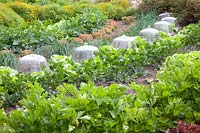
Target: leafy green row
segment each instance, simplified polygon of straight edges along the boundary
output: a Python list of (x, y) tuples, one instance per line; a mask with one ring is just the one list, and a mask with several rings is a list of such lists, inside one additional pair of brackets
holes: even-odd
[[(57, 73), (58, 69), (64, 77), (64, 75), (68, 75), (61, 72), (67, 70), (65, 67), (66, 63), (72, 65), (74, 69), (73, 70), (76, 74), (76, 78), (75, 82), (80, 81), (80, 82), (89, 80), (96, 81), (112, 81), (129, 82), (134, 77), (143, 75), (144, 73), (143, 67), (150, 64), (160, 63), (165, 60), (167, 56), (173, 55), (177, 50), (177, 49), (182, 47), (183, 45), (181, 41), (181, 37), (177, 36), (171, 37), (163, 35), (161, 39), (155, 42), (151, 45), (144, 40), (138, 36), (137, 45), (137, 49), (127, 49), (129, 50), (121, 49), (116, 49), (111, 46), (104, 46), (100, 47), (98, 52), (95, 57), (81, 63), (82, 64), (67, 63), (70, 61), (63, 60), (67, 58), (63, 56), (53, 56), (53, 65), (50, 61), (51, 68)], [(63, 78), (66, 79), (73, 79), (75, 78)], [(62, 61), (62, 64), (57, 63)], [(72, 82), (67, 80), (65, 81)]]
[(184, 39), (179, 33), (178, 35), (171, 37), (164, 35), (161, 39), (156, 41), (151, 45), (142, 39), (138, 38), (136, 50), (132, 49), (125, 50), (123, 49), (115, 49), (110, 46), (103, 46), (99, 48), (99, 52), (96, 53), (96, 57), (90, 59), (82, 62), (81, 64), (77, 64), (72, 61), (70, 57), (64, 56), (60, 56), (56, 55), (52, 57), (49, 63), (51, 71), (42, 71), (38, 73), (34, 73), (26, 75), (19, 73), (15, 76), (15, 80), (12, 80), (13, 77), (7, 74), (6, 73), (4, 77), (4, 71), (2, 71), (1, 78), (3, 82), (0, 86), (3, 86), (6, 92), (2, 95), (3, 97), (4, 105), (15, 105), (17, 101), (23, 97), (22, 93), (25, 88), (29, 88), (25, 85), (28, 81), (33, 83), (36, 81), (51, 95), (55, 93), (54, 91), (56, 87), (63, 83), (62, 82), (75, 84), (79, 86), (81, 82), (85, 82), (92, 81), (96, 82), (105, 81), (112, 81), (123, 82), (127, 83), (131, 82), (133, 78), (139, 76), (144, 75), (144, 71), (143, 67), (150, 64), (162, 63), (166, 58), (168, 56), (172, 55), (180, 48), (184, 46)]
[(40, 47), (44, 45), (49, 45), (53, 43), (56, 43), (58, 39), (60, 39), (64, 37), (62, 32), (58, 32), (57, 30), (53, 29), (47, 29), (47, 26), (41, 22), (38, 22), (33, 25), (25, 25), (12, 28), (6, 27), (1, 27), (0, 36), (0, 49), (2, 50), (7, 49), (12, 50), (16, 53), (21, 51), (22, 50), (27, 49)]
[(34, 23), (31, 25), (25, 25), (14, 27), (5, 27), (1, 26), (0, 37), (0, 50), (9, 49), (9, 50), (13, 50), (14, 52), (18, 52), (25, 49), (35, 49), (45, 45), (49, 45), (58, 44), (58, 40), (62, 40), (63, 39), (67, 40), (73, 37), (79, 36), (80, 34), (89, 33), (95, 31), (100, 28), (107, 22), (107, 18), (103, 13), (96, 9), (92, 8), (89, 8), (82, 10), (82, 12), (78, 15), (67, 20), (60, 21), (59, 23), (52, 25), (48, 22), (43, 22), (39, 21)]
[(179, 35), (181, 36), (182, 40), (183, 41), (185, 45), (199, 45), (200, 41), (199, 33), (200, 31), (200, 23), (196, 23), (198, 24), (191, 24), (183, 28), (184, 29), (180, 31)]
[(175, 124), (176, 120), (181, 120), (198, 123), (200, 119), (199, 101), (200, 97), (198, 93), (200, 90), (200, 52), (192, 52), (188, 54), (178, 54), (168, 57), (157, 77), (159, 81), (148, 86), (144, 87), (144, 86), (132, 84), (128, 87), (114, 84), (108, 87), (97, 87), (92, 83), (84, 84), (78, 89), (72, 85), (66, 84), (64, 83), (56, 88), (57, 92), (55, 95), (49, 96), (47, 92), (37, 83), (29, 83), (26, 85), (30, 88), (24, 92), (25, 98), (20, 101), (20, 106), (18, 109), (10, 112), (7, 117), (2, 109), (0, 112), (0, 120), (2, 131), (19, 132), (74, 132), (72, 133), (81, 132), (115, 132), (119, 133), (124, 132), (164, 132), (168, 128), (172, 128)]

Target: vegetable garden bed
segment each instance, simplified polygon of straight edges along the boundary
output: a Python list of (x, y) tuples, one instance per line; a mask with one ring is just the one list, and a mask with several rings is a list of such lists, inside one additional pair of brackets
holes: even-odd
[[(108, 31), (115, 28), (117, 33), (121, 29), (126, 29), (125, 26), (118, 26), (115, 20), (109, 20), (106, 26), (105, 24), (110, 17), (117, 19), (123, 16), (117, 12), (130, 7), (123, 1), (114, 0), (112, 3), (99, 3), (96, 5), (89, 4), (69, 5), (64, 6), (65, 10), (74, 11), (76, 6), (81, 8), (75, 11), (78, 14), (62, 21), (59, 17), (64, 14), (59, 5), (33, 5), (20, 2), (10, 3), (5, 5), (10, 7), (9, 12), (13, 11), (23, 18), (25, 25), (17, 27), (2, 27), (0, 39), (1, 49), (5, 53), (0, 53), (1, 61), (0, 63), (13, 66), (17, 64), (15, 53), (27, 49), (20, 54), (29, 54), (32, 47), (34, 51), (41, 50), (43, 54), (47, 54), (50, 59), (48, 60), (50, 71), (45, 69), (38, 72), (28, 73), (21, 73), (8, 67), (0, 66), (0, 132), (59, 132), (66, 133), (70, 132), (74, 133), (81, 132), (91, 133), (96, 132), (108, 132), (119, 133), (132, 132), (137, 133), (166, 132), (170, 133), (179, 132), (183, 133), (192, 132), (199, 132), (199, 126), (194, 124), (200, 124), (199, 92), (200, 90), (200, 52), (196, 51), (190, 52), (190, 50), (198, 50), (200, 39), (199, 35), (200, 27), (199, 23), (186, 26), (175, 35), (171, 36), (161, 33), (160, 38), (151, 44), (140, 37), (136, 39), (135, 49), (116, 49), (111, 46), (105, 38), (105, 44), (100, 40), (91, 40), (95, 35), (98, 39), (103, 36), (101, 32), (111, 33), (110, 36), (115, 34)], [(71, 43), (75, 46), (66, 45), (66, 40), (71, 41), (79, 41), (81, 39), (89, 44), (104, 45), (98, 47), (98, 51), (93, 58), (77, 63), (72, 60), (70, 56), (66, 56), (68, 49), (82, 44)], [(148, 24), (152, 25), (157, 19), (154, 11), (147, 14), (142, 14), (138, 17), (135, 27), (130, 27), (128, 18), (124, 16), (123, 21), (129, 23), (129, 30), (124, 33), (127, 35), (138, 35), (140, 30), (148, 27)], [(44, 13), (41, 17), (53, 19), (53, 22), (41, 21), (35, 22), (31, 20), (38, 15), (27, 18), (26, 14), (36, 11), (36, 7)], [(62, 12), (54, 19), (50, 14), (53, 8), (56, 13)], [(54, 53), (63, 53), (60, 55), (56, 55), (50, 56)], [(21, 10), (26, 12), (19, 13)], [(50, 48), (50, 54), (47, 52)], [(13, 50), (14, 54), (9, 51)], [(117, 14), (113, 16), (113, 12)], [(56, 6), (59, 10), (55, 9)]]

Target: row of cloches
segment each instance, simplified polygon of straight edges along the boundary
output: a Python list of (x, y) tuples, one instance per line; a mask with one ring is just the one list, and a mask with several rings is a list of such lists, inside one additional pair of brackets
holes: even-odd
[[(172, 17), (171, 18), (169, 13), (163, 13), (159, 15), (161, 21), (154, 23), (153, 28), (147, 28), (140, 31), (140, 36), (144, 39), (150, 44), (151, 44), (156, 40), (160, 38), (160, 33), (158, 32), (163, 32), (171, 36), (172, 34), (173, 36), (173, 27), (175, 26), (176, 18)], [(136, 48), (136, 44), (135, 42), (138, 36), (131, 37), (123, 35), (123, 36), (118, 37), (113, 40), (113, 47), (118, 48), (125, 48), (123, 49), (132, 48)]]
[[(172, 27), (175, 26), (176, 18), (172, 17), (171, 18), (169, 13), (163, 13), (159, 15), (161, 21), (154, 23), (153, 28), (147, 28), (140, 31), (140, 36), (144, 39), (150, 44), (152, 44), (155, 40), (160, 38), (160, 34), (159, 32), (161, 31), (170, 35), (174, 34), (173, 33)], [(19, 60), (19, 64), (18, 71), (21, 72), (29, 73), (32, 72), (36, 72), (40, 71), (43, 67), (47, 69), (49, 69), (48, 64), (44, 56), (34, 54), (30, 54), (20, 58)], [(95, 56), (94, 53), (97, 52), (98, 52), (98, 48), (94, 46), (88, 45), (83, 45), (85, 46), (77, 47), (77, 48), (73, 50), (72, 57), (73, 60), (78, 63), (83, 62), (81, 61), (89, 59)], [(124, 49), (133, 48), (135, 49), (136, 47), (135, 43), (138, 36), (131, 37), (123, 35), (119, 37), (118, 37), (113, 40), (112, 44), (114, 48), (120, 48)]]

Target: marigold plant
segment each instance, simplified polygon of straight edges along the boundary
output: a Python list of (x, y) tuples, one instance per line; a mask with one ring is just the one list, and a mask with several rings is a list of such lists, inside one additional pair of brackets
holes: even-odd
[(25, 23), (23, 18), (22, 18), (15, 12), (10, 8), (3, 4), (0, 4), (0, 25), (9, 26), (13, 26), (21, 24), (24, 24)]
[(24, 18), (26, 22), (30, 22), (37, 19), (38, 17), (38, 13), (40, 9), (40, 6), (33, 5), (27, 4), (23, 2), (20, 2), (16, 1), (18, 2), (13, 2), (8, 4), (9, 8), (10, 7), (23, 18)]
[(90, 34), (80, 34), (79, 37), (80, 38), (85, 41), (88, 41), (93, 40), (93, 36)]
[(83, 43), (83, 40), (81, 38), (77, 37), (73, 39), (72, 42), (77, 43)]

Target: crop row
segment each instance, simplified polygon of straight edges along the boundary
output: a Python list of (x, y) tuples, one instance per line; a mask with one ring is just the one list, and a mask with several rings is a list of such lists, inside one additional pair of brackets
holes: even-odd
[[(73, 77), (69, 74), (73, 75), (72, 67), (69, 60), (66, 58), (60, 58), (60, 62), (55, 63), (58, 65), (63, 61), (65, 62), (65, 69), (58, 69), (53, 73), (57, 73), (56, 77), (46, 77), (44, 72), (38, 73), (33, 73), (27, 77), (27, 75), (17, 74), (14, 70), (7, 68), (1, 68), (1, 95), (3, 94), (15, 92), (12, 98), (15, 98), (20, 95), (24, 97), (18, 102), (17, 109), (10, 112), (6, 115), (3, 109), (0, 110), (0, 130), (4, 132), (63, 132), (118, 132), (163, 132), (166, 130), (175, 126), (178, 119), (192, 123), (199, 123), (200, 114), (199, 103), (200, 98), (198, 93), (200, 89), (200, 52), (192, 52), (188, 54), (176, 54), (167, 58), (161, 69), (157, 74), (158, 82), (147, 86), (137, 85), (132, 83), (128, 86), (113, 84), (107, 87), (97, 87), (91, 82), (86, 84), (82, 82), (78, 88), (73, 85), (68, 84), (64, 81), (58, 85), (52, 90), (51, 86), (44, 86), (44, 83), (49, 84), (57, 83), (57, 79), (60, 78), (59, 71), (68, 76), (68, 80), (73, 80)], [(5, 99), (6, 94), (0, 97)], [(187, 131), (192, 129), (183, 129)], [(16, 91), (21, 88), (21, 90)]]

